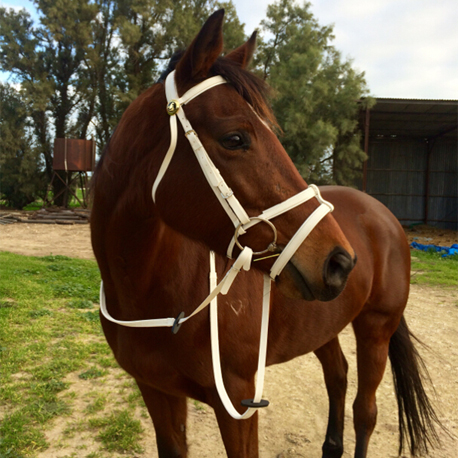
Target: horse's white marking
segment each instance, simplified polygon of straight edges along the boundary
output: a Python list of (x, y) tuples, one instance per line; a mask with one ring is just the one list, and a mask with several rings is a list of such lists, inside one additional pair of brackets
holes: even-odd
[(238, 300), (237, 302), (233, 303), (230, 304), (231, 307), (235, 314), (238, 316), (239, 314), (242, 310), (244, 306), (242, 300)]

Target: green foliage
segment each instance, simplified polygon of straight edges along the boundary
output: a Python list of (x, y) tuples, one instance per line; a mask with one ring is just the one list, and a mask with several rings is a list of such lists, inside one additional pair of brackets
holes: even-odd
[(74, 300), (67, 303), (67, 306), (71, 308), (82, 309), (86, 309), (91, 308), (93, 307), (93, 303), (91, 301), (82, 299), (78, 299), (80, 300)]
[[(358, 73), (351, 67), (351, 61), (343, 60), (341, 54), (331, 44), (333, 37), (331, 26), (321, 26), (311, 13), (309, 2), (299, 6), (292, 0), (281, 0), (268, 6), (267, 19), (262, 21), (262, 31), (273, 37), (261, 44), (256, 61), (256, 67), (261, 76), (267, 80), (274, 90), (273, 108), (284, 134), (281, 138), (282, 143), (305, 179), (319, 184), (332, 183), (344, 185), (352, 185), (366, 157), (360, 147), (360, 137), (356, 131), (358, 120), (359, 107), (357, 101), (362, 97), (368, 95), (363, 73)], [(372, 103), (372, 99), (366, 99), (366, 104)]]
[(244, 39), (243, 26), (239, 20), (234, 6), (231, 0), (221, 3), (211, 0), (118, 0), (118, 21), (119, 26), (120, 48), (126, 57), (121, 66), (125, 77), (117, 91), (120, 105), (123, 109), (142, 92), (152, 85), (159, 76), (163, 68), (175, 51), (184, 49), (189, 45), (208, 17), (216, 10), (222, 7), (226, 8), (225, 27), (225, 37), (226, 47), (230, 50), (242, 44)]
[(446, 286), (458, 288), (458, 255), (442, 257), (442, 253), (437, 253), (436, 251), (426, 252), (416, 250), (412, 250), (412, 262), (411, 269), (412, 273), (411, 280), (411, 284), (423, 284), (433, 286)]
[[(35, 26), (29, 14), (24, 10), (18, 11), (0, 8), (0, 63), (4, 69), (11, 72), (16, 82), (20, 84), (27, 111), (34, 133), (34, 153), (42, 159), (48, 183), (52, 176), (52, 130), (57, 138), (66, 137), (69, 133), (72, 116), (81, 104), (81, 89), (83, 82), (78, 76), (78, 70), (84, 63), (85, 50), (90, 44), (91, 37), (87, 32), (90, 22), (94, 17), (96, 9), (88, 4), (88, 0), (36, 0), (36, 5), (41, 14), (41, 26)], [(54, 192), (57, 196), (63, 185), (59, 179), (54, 181)], [(63, 195), (56, 200), (56, 205), (66, 205)]]
[(32, 145), (33, 140), (30, 132), (27, 117), (27, 108), (20, 93), (10, 85), (0, 83), (0, 164), (0, 199), (5, 200), (8, 206), (19, 209), (36, 200), (37, 196), (42, 195), (45, 187), (44, 176), (40, 169), (42, 165), (40, 159)]
[[(11, 73), (15, 81), (21, 85), (25, 103), (33, 131), (35, 156), (42, 158), (49, 183), (52, 175), (52, 137), (86, 138), (92, 134), (96, 135), (100, 150), (107, 143), (124, 110), (141, 93), (154, 83), (174, 52), (188, 46), (208, 16), (222, 5), (228, 10), (225, 30), (226, 44), (232, 48), (241, 44), (244, 38), (243, 29), (231, 0), (221, 3), (212, 0), (34, 0), (40, 16), (39, 24), (34, 23), (27, 11), (0, 8), (0, 63), (3, 69)], [(59, 192), (60, 180), (55, 180), (55, 195)], [(63, 196), (57, 205), (64, 205)]]
[(97, 367), (91, 367), (91, 368), (84, 372), (80, 374), (79, 373), (79, 378), (85, 380), (95, 379), (100, 377), (106, 374), (106, 371), (101, 370), (96, 368)]
[[(27, 12), (0, 8), (0, 64), (21, 86), (22, 108), (22, 122), (30, 125), (22, 144), (32, 164), (46, 170), (48, 183), (52, 173), (52, 136), (84, 138), (95, 134), (100, 149), (107, 143), (125, 108), (141, 93), (154, 83), (175, 51), (186, 48), (210, 14), (222, 6), (226, 11), (224, 30), (226, 52), (238, 47), (246, 37), (232, 0), (221, 2), (214, 0), (34, 0), (40, 16), (39, 23), (35, 24)], [(368, 93), (363, 73), (357, 73), (332, 45), (333, 31), (331, 26), (321, 26), (312, 14), (308, 3), (298, 4), (291, 0), (279, 0), (269, 6), (266, 19), (261, 23), (261, 39), (253, 67), (274, 88), (273, 109), (284, 132), (281, 141), (305, 179), (318, 183), (332, 183), (352, 185), (360, 172), (365, 156), (360, 147), (360, 136), (357, 131), (358, 101), (364, 97), (363, 105), (370, 106), (373, 102)], [(18, 151), (19, 135), (7, 134), (11, 150)], [(31, 177), (33, 167), (27, 162), (21, 161)], [(30, 185), (32, 180), (23, 178), (23, 186)], [(57, 193), (60, 180), (55, 180)]]
[(93, 414), (100, 411), (103, 411), (107, 403), (107, 397), (104, 395), (97, 395), (96, 399), (90, 404), (86, 407), (86, 412), (90, 414)]

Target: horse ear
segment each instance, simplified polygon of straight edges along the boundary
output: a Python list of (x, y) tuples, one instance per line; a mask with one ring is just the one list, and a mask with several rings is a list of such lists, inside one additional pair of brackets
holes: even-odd
[(240, 65), (241, 68), (246, 68), (251, 61), (253, 57), (256, 47), (257, 30), (251, 36), (248, 41), (225, 56), (225, 58), (229, 59)]
[(188, 48), (178, 64), (176, 70), (176, 74), (177, 82), (185, 83), (187, 81), (192, 79), (205, 78), (214, 63), (223, 50), (223, 40), (222, 27), (225, 9), (220, 9), (211, 15), (207, 20), (201, 30)]

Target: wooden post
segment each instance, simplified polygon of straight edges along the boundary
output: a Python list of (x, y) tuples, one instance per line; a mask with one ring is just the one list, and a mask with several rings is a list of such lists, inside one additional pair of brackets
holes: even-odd
[[(366, 107), (365, 118), (364, 143), (364, 151), (367, 157), (369, 154), (369, 143), (370, 121), (370, 109)], [(366, 159), (363, 164), (363, 175), (362, 190), (363, 192), (367, 192), (367, 160), (369, 159)]]

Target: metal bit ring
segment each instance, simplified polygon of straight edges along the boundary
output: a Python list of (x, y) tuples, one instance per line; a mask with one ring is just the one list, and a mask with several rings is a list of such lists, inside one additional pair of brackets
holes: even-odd
[[(265, 250), (257, 252), (253, 252), (253, 255), (261, 255), (270, 252), (274, 252), (276, 248), (277, 236), (277, 231), (273, 223), (266, 219), (259, 217), (250, 217), (250, 221), (256, 220), (260, 222), (266, 223), (272, 229), (274, 237), (273, 241), (271, 242)], [(239, 229), (245, 225), (241, 223), (235, 228), (234, 240), (236, 245), (242, 250), (245, 248), (238, 242), (238, 237), (242, 234), (239, 234)]]

